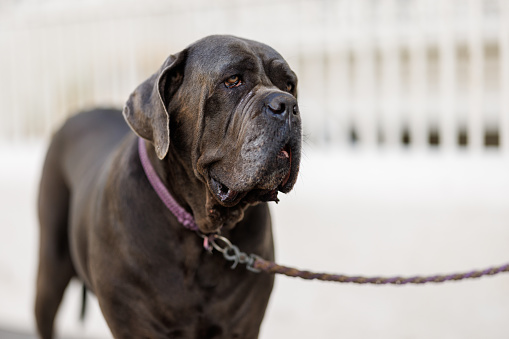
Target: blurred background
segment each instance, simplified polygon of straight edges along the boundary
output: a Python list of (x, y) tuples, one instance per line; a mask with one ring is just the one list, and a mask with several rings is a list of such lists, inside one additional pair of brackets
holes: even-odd
[[(304, 123), (305, 143), (300, 178), (294, 190), (273, 210), (278, 261), (290, 266), (356, 275), (406, 275), (445, 273), (508, 263), (509, 259), (509, 0), (221, 0), (167, 1), (0, 0), (0, 338), (20, 338), (13, 333), (33, 334), (35, 330), (32, 312), (38, 241), (38, 230), (35, 203), (42, 162), (52, 132), (69, 116), (81, 110), (98, 106), (121, 108), (132, 89), (158, 69), (166, 57), (208, 34), (231, 34), (264, 42), (280, 52), (299, 76), (299, 103)], [(261, 333), (260, 338), (509, 338), (509, 276), (436, 286), (378, 287), (343, 285), (278, 278)], [(73, 282), (67, 292), (56, 325), (61, 338), (111, 338), (93, 297), (85, 322), (79, 322), (80, 284)]]

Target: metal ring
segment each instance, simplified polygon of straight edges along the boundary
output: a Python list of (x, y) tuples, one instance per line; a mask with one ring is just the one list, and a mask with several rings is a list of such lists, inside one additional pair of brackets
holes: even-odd
[[(218, 251), (224, 254), (226, 251), (233, 247), (233, 244), (226, 238), (222, 236), (218, 235), (214, 235), (211, 241), (212, 246)], [(226, 246), (224, 247), (220, 247), (219, 244), (216, 243), (216, 240), (220, 240), (226, 244)]]

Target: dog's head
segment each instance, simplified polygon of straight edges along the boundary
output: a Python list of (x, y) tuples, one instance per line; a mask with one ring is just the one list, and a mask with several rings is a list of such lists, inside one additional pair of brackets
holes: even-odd
[[(176, 55), (170, 56), (159, 70), (133, 92), (124, 109), (124, 114), (128, 123), (137, 134), (153, 143), (158, 158), (164, 161), (168, 153), (177, 155), (183, 164), (188, 164), (194, 175), (206, 188), (206, 210), (208, 223), (198, 224), (202, 231), (208, 232), (236, 223), (247, 205), (261, 201), (277, 201), (278, 191), (288, 193), (295, 183), (299, 169), (301, 141), (301, 121), (296, 96), (297, 78), (284, 59), (275, 50), (261, 43), (229, 36), (210, 36), (198, 41)], [(200, 214), (192, 206), (195, 217)]]

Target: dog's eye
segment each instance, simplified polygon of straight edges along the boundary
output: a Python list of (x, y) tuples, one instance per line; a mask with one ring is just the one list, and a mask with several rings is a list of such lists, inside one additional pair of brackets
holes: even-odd
[(232, 88), (240, 86), (243, 83), (238, 75), (234, 75), (230, 77), (224, 83), (227, 88)]
[(288, 82), (286, 85), (286, 89), (288, 92), (292, 92), (294, 88), (294, 85), (292, 83)]

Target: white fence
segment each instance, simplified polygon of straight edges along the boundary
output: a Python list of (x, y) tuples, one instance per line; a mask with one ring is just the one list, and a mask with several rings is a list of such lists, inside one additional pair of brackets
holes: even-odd
[(95, 106), (121, 106), (136, 85), (158, 68), (168, 54), (176, 52), (200, 37), (214, 33), (228, 33), (263, 41), (279, 50), (298, 74), (301, 111), (305, 120), (306, 135), (313, 142), (373, 149), (407, 146), (411, 149), (422, 149), (433, 146), (446, 150), (466, 149), (473, 152), (492, 146), (509, 153), (509, 2), (502, 0), (328, 0), (194, 1), (152, 1), (138, 2), (109, 1), (100, 5), (86, 2), (62, 1), (0, 5), (0, 100), (2, 104), (0, 138), (10, 141), (46, 137), (67, 116), (79, 110)]

